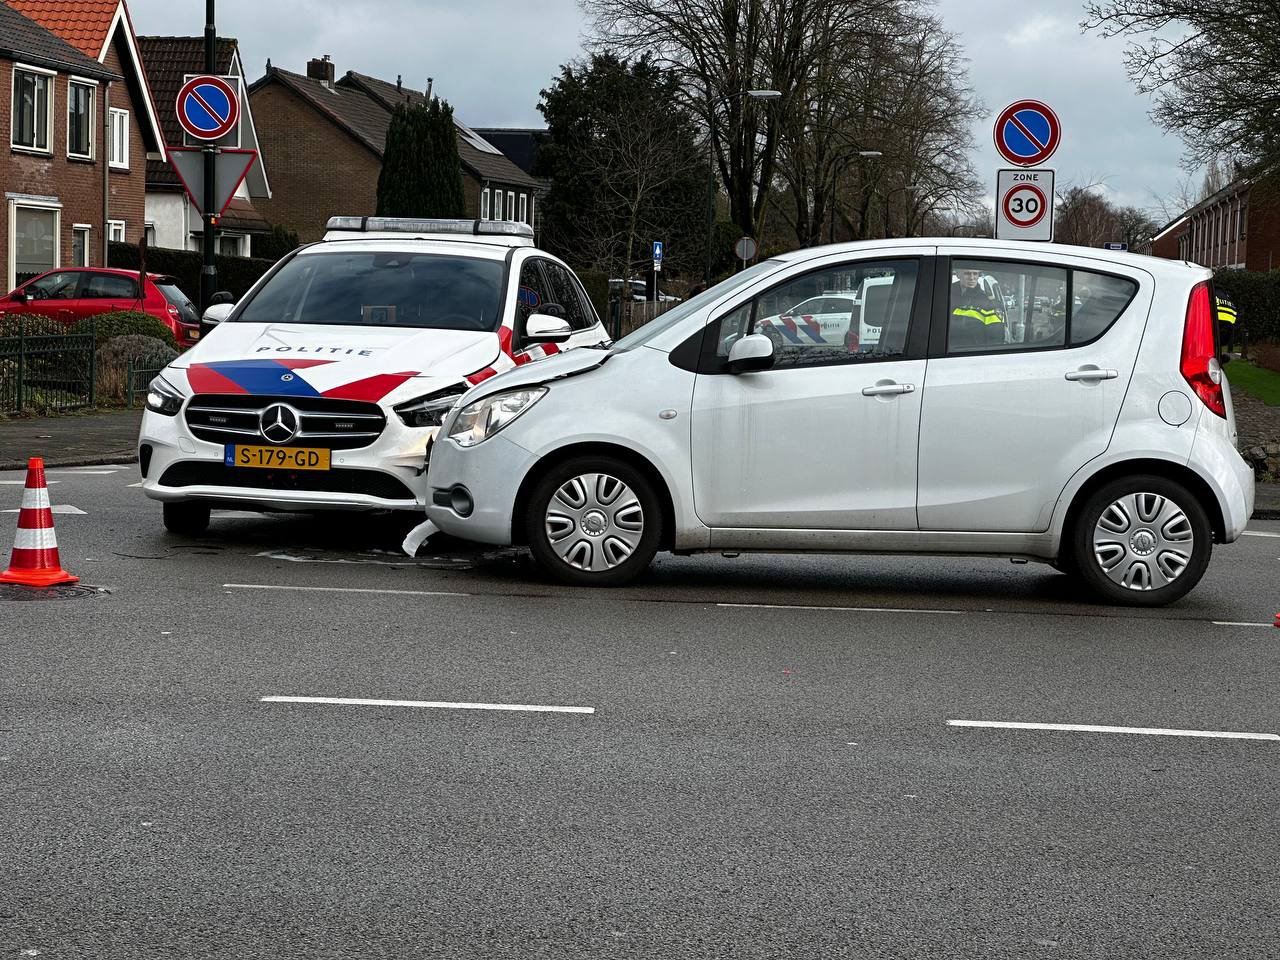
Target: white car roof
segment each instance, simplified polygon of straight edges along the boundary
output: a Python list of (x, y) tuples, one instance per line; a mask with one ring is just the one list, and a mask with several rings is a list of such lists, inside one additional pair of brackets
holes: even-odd
[(527, 242), (521, 244), (488, 242), (490, 238), (433, 237), (399, 234), (356, 234), (345, 232), (333, 232), (338, 236), (327, 236), (324, 241), (306, 247), (299, 251), (299, 256), (333, 253), (339, 251), (384, 253), (417, 252), (492, 260), (503, 260), (513, 246), (530, 246)]

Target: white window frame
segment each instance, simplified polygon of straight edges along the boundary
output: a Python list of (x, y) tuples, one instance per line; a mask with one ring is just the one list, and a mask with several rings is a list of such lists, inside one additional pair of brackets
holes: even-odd
[(532, 192), (529, 196), (529, 225), (534, 228), (535, 204), (536, 197)]
[(503, 219), (502, 200), (502, 190), (496, 187), (493, 192), (493, 202), (491, 206), (491, 219), (497, 221)]
[(489, 208), (490, 192), (488, 188), (481, 190), (480, 203), (480, 219), (485, 220), (489, 220)]
[(519, 198), (520, 220), (521, 222), (528, 223), (528, 194), (521, 193)]
[(515, 195), (514, 191), (507, 191), (506, 211), (506, 220), (511, 221), (515, 221)]
[[(56, 71), (15, 62), (11, 71), (10, 124), (10, 136), (11, 150), (46, 155), (53, 155), (53, 144), (54, 118), (56, 111), (56, 96), (57, 76)], [(17, 125), (13, 123), (13, 113), (17, 103), (16, 90), (16, 78), (18, 71), (48, 78), (48, 104), (45, 135), (47, 144), (43, 147), (26, 145), (15, 142), (14, 138)]]
[(55, 213), (55, 234), (58, 238), (54, 245), (54, 265), (49, 269), (59, 269), (61, 265), (61, 224), (62, 204), (52, 200), (21, 199), (9, 198), (8, 203), (8, 254), (7, 273), (8, 289), (16, 288), (16, 259), (17, 251), (16, 228), (17, 212), (19, 208), (51, 210)]
[(72, 225), (72, 260), (75, 261), (75, 247), (74, 240), (76, 234), (81, 233), (84, 235), (84, 263), (79, 263), (72, 262), (71, 266), (78, 267), (89, 267), (91, 264), (91, 251), (92, 225), (88, 224), (77, 223)]
[[(126, 230), (127, 226), (126, 221), (122, 220), (108, 220), (108, 242), (126, 242)], [(119, 236), (117, 236), (117, 227)]]
[[(93, 160), (95, 156), (96, 136), (96, 107), (98, 82), (87, 78), (71, 77), (68, 83), (67, 122), (67, 158), (86, 160)], [(72, 121), (71, 108), (72, 102), (71, 89), (75, 86), (86, 87), (89, 91), (89, 115), (88, 128), (89, 132), (88, 153), (84, 154), (72, 153), (71, 148), (71, 137)]]
[[(218, 247), (217, 251), (218, 255), (227, 256), (246, 257), (248, 254), (246, 249), (248, 238), (247, 234), (235, 233), (231, 233), (223, 231), (218, 234), (217, 239)], [(226, 254), (221, 251), (221, 243), (226, 240), (234, 240), (236, 245), (237, 252), (233, 254)]]
[[(113, 107), (110, 110), (110, 142), (108, 150), (108, 156), (109, 164), (112, 169), (129, 169), (129, 132), (130, 110)], [(116, 156), (117, 137), (116, 118), (121, 118), (120, 128), (122, 132), (120, 142), (122, 158)]]

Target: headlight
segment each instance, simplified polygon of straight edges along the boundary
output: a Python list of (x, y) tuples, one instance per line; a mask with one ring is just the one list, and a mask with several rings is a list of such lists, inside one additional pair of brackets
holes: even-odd
[(398, 405), (394, 409), (406, 426), (413, 427), (440, 427), (445, 416), (466, 389), (460, 384)]
[(458, 412), (447, 435), (463, 447), (471, 447), (489, 438), (507, 426), (533, 405), (548, 392), (548, 387), (540, 386), (495, 394), (467, 405)]
[(165, 416), (175, 416), (181, 408), (184, 400), (183, 395), (172, 385), (161, 376), (157, 376), (149, 385), (145, 403), (147, 409)]

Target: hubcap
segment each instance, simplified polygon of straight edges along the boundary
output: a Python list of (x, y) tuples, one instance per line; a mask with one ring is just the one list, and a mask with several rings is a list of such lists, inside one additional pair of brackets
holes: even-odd
[(1152, 493), (1133, 493), (1116, 500), (1103, 511), (1095, 527), (1093, 540), (1095, 560), (1113, 582), (1127, 589), (1142, 591), (1159, 589), (1176, 580), (1190, 564), (1195, 545), (1193, 528), (1184, 511), (1171, 499)]
[(588, 473), (571, 478), (558, 488), (548, 505), (545, 517), (545, 530), (551, 547), (564, 562), (577, 569), (602, 573), (618, 566), (634, 553), (641, 541), (644, 529), (643, 510), (636, 495), (626, 483), (608, 474)]

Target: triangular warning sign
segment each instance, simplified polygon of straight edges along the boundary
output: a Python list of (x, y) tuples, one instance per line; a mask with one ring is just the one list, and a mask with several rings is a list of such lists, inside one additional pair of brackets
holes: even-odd
[[(258, 156), (256, 150), (222, 148), (215, 155), (215, 214), (221, 216)], [(203, 148), (168, 147), (167, 151), (170, 163), (178, 176), (198, 213), (204, 215), (205, 158)]]

